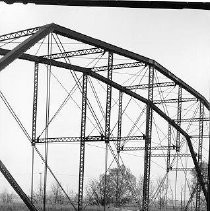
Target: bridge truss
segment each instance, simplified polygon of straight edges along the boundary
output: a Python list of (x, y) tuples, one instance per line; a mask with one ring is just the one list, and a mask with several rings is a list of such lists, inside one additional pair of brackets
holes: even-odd
[[(2, 92), (0, 94), (1, 98), (32, 145), (32, 168), (31, 191), (31, 202), (33, 202), (34, 188), (34, 157), (36, 152), (45, 165), (44, 178), (44, 201), (43, 210), (47, 209), (45, 203), (47, 180), (47, 174), (51, 173), (76, 211), (82, 210), (86, 207), (84, 203), (84, 182), (86, 171), (85, 164), (90, 152), (85, 150), (89, 144), (95, 143), (105, 149), (105, 176), (109, 173), (109, 166), (114, 165), (120, 167), (124, 164), (129, 167), (138, 169), (139, 173), (143, 173), (143, 183), (142, 192), (139, 196), (128, 180), (128, 187), (132, 190), (133, 198), (140, 199), (139, 205), (141, 209), (146, 211), (155, 206), (159, 198), (164, 198), (167, 202), (165, 206), (170, 206), (169, 201), (174, 201), (176, 206), (176, 201), (180, 199), (180, 192), (184, 189), (184, 199), (183, 206), (187, 210), (190, 203), (198, 211), (201, 206), (201, 197), (208, 201), (207, 179), (201, 170), (202, 161), (208, 163), (209, 153), (209, 116), (210, 104), (203, 96), (156, 61), (90, 37), (55, 24), (51, 24), (24, 30), (0, 36), (0, 71), (7, 69), (9, 64), (14, 65), (16, 59), (21, 62), (34, 64), (32, 128), (31, 134), (27, 131)], [(79, 162), (78, 169), (78, 199), (76, 203), (72, 201), (53, 172), (49, 164), (48, 150), (53, 143), (72, 144), (79, 144), (79, 155), (75, 162)], [(64, 115), (64, 121), (53, 125), (56, 120), (66, 108), (69, 103), (74, 104), (68, 107), (68, 117)], [(190, 185), (190, 173), (194, 170), (197, 176), (196, 188), (192, 189)], [(162, 178), (156, 190), (151, 191), (151, 180), (159, 176)], [(130, 161), (123, 158), (130, 152), (139, 159)], [(58, 89), (64, 90), (64, 95), (57, 97)], [(96, 155), (104, 159), (104, 152)], [(106, 187), (103, 199), (106, 203)], [(40, 153), (40, 147), (44, 147), (44, 152)], [(42, 93), (46, 92), (45, 98)], [(45, 111), (43, 108), (45, 100)]]

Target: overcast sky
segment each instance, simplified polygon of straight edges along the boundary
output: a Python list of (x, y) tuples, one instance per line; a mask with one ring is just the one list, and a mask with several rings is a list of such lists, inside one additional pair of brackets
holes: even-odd
[[(210, 81), (210, 15), (209, 11), (195, 10), (170, 10), (148, 9), (110, 8), (65, 7), (59, 6), (42, 6), (15, 4), (11, 6), (1, 2), (0, 5), (0, 34), (5, 34), (11, 32), (33, 27), (40, 26), (53, 22), (79, 32), (107, 42), (129, 50), (144, 56), (152, 58), (168, 69), (203, 95), (209, 99)], [(0, 119), (1, 128), (0, 153), (2, 161), (6, 163), (25, 190), (29, 192), (30, 176), (29, 168), (25, 169), (23, 165), (30, 165), (30, 146), (25, 140), (11, 144), (11, 139), (21, 139), (21, 132), (4, 108), (0, 113), (4, 117)], [(13, 73), (5, 73), (1, 72), (0, 75), (4, 74), (4, 82), (0, 77), (1, 85), (1, 89), (8, 90), (14, 103), (12, 104), (15, 110), (17, 98), (21, 94), (15, 93), (15, 89), (11, 84), (26, 78), (26, 76)], [(2, 176), (0, 176), (0, 192), (7, 186)], [(70, 176), (77, 178), (75, 171), (67, 171), (65, 177)], [(36, 169), (36, 174), (39, 176), (40, 169)], [(76, 182), (71, 184), (77, 190)], [(16, 163), (15, 155), (19, 159)], [(87, 176), (92, 177), (94, 172)], [(7, 139), (7, 145), (3, 142)], [(105, 167), (103, 165), (98, 172)], [(10, 94), (13, 93), (14, 97)]]

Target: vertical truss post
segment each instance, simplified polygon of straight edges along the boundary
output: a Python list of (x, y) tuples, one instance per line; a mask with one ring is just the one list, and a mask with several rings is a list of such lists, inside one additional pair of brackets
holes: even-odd
[(85, 74), (83, 74), (83, 78), (82, 93), (82, 106), (81, 123), (81, 133), (80, 150), (80, 155), (79, 172), (79, 183), (78, 200), (78, 211), (82, 211), (83, 207), (83, 191), (84, 175), (84, 171), (85, 153), (85, 137), (86, 121), (86, 117), (87, 99), (87, 75)]
[[(119, 103), (118, 118), (118, 126), (117, 141), (117, 157), (119, 163), (120, 148), (121, 146), (121, 138), (122, 122), (122, 96), (123, 94), (120, 90), (119, 93)], [(118, 198), (119, 194), (119, 168), (118, 166), (117, 173), (117, 181), (116, 196), (116, 205), (119, 206), (119, 196)]]
[(120, 146), (121, 142), (120, 144), (121, 138), (122, 122), (122, 97), (123, 93), (120, 91), (119, 92), (119, 103), (118, 118), (118, 126), (117, 141), (117, 152), (119, 156), (120, 151), (120, 147), (122, 146)]
[(167, 157), (167, 170), (166, 168), (167, 174), (169, 172), (171, 167), (170, 162), (170, 153), (171, 139), (171, 126), (169, 123), (168, 128), (168, 142)]
[[(207, 205), (207, 210), (210, 210), (210, 120), (209, 123), (208, 127), (209, 139), (209, 151), (208, 155), (209, 153), (208, 162), (208, 172), (207, 176), (208, 174), (207, 179), (207, 192), (208, 190), (207, 194), (208, 192)], [(208, 111), (209, 113), (209, 120), (210, 118), (210, 111)]]
[(170, 155), (171, 151), (170, 153), (171, 139), (171, 126), (169, 123), (168, 128), (168, 142), (167, 157), (167, 168), (166, 166), (167, 177), (166, 184), (167, 182), (166, 187), (166, 210), (167, 208), (167, 203), (168, 197), (167, 193), (168, 195), (168, 190), (169, 178), (168, 179), (169, 175), (168, 175), (171, 168), (170, 161)]
[[(150, 175), (151, 156), (151, 145), (152, 127), (152, 108), (147, 103), (146, 118), (146, 135), (145, 146), (144, 165), (144, 172), (143, 191), (143, 203), (142, 208), (144, 211), (148, 211), (149, 205), (149, 193)], [(148, 100), (153, 101), (153, 91), (154, 73), (154, 68), (150, 66), (149, 68), (149, 72), (148, 91)]]
[[(199, 118), (199, 132), (198, 149), (198, 164), (202, 170), (202, 153), (203, 137), (203, 126), (204, 110), (204, 106), (201, 101), (200, 103)], [(201, 191), (201, 187), (199, 183), (200, 182), (197, 182), (196, 195), (196, 211), (199, 211), (200, 209), (200, 203), (201, 203), (200, 199)]]
[[(178, 91), (178, 100), (177, 115), (177, 125), (180, 126), (181, 126), (181, 118), (182, 102), (182, 88), (183, 87), (179, 86)], [(180, 133), (181, 132), (177, 131), (176, 146), (176, 152), (179, 152), (180, 150)]]
[(37, 63), (35, 63), (34, 70), (34, 87), (33, 102), (32, 125), (32, 167), (31, 184), (31, 200), (33, 204), (33, 183), (34, 177), (33, 179), (34, 173), (34, 150), (36, 138), (36, 129), (37, 113), (37, 108), (38, 92), (38, 72), (39, 64)]
[[(111, 103), (112, 87), (109, 85), (107, 85), (107, 89), (106, 106), (106, 111), (105, 128), (105, 139), (106, 143), (109, 143), (110, 131), (110, 125), (111, 109)], [(108, 67), (107, 78), (110, 80), (112, 80), (112, 74), (113, 58), (113, 53), (109, 52), (108, 57)]]
[[(107, 169), (108, 151), (108, 147), (110, 136), (110, 126), (111, 108), (111, 103), (112, 91), (112, 87), (109, 85), (107, 85), (107, 90), (106, 105), (105, 128), (105, 141), (106, 145), (105, 162), (105, 176), (104, 198), (104, 211), (106, 210), (106, 205), (107, 201), (106, 197), (107, 197), (107, 177)], [(112, 80), (112, 76), (113, 58), (113, 54), (114, 53), (110, 52), (108, 54), (108, 67), (107, 78), (110, 80)]]

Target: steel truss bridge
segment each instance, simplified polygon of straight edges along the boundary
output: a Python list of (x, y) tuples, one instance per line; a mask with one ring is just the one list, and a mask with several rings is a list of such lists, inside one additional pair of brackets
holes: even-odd
[[(31, 144), (32, 150), (32, 165), (31, 196), (30, 200), (1, 161), (0, 169), (4, 176), (23, 200), (30, 210), (37, 210), (33, 202), (34, 192), (34, 156), (36, 152), (45, 166), (43, 210), (46, 206), (46, 183), (47, 172), (51, 174), (61, 188), (69, 202), (77, 210), (82, 210), (86, 207), (83, 201), (85, 170), (85, 160), (88, 155), (85, 150), (88, 143), (98, 143), (103, 145), (105, 152), (105, 176), (109, 171), (110, 159), (114, 160), (111, 164), (121, 168), (123, 161), (123, 157), (128, 150), (137, 156), (141, 155), (141, 161), (132, 164), (143, 172), (143, 184), (140, 203), (140, 209), (146, 211), (152, 207), (161, 194), (166, 200), (170, 200), (174, 194), (179, 201), (179, 188), (185, 189), (185, 197), (184, 206), (187, 211), (190, 205), (195, 210), (200, 210), (202, 195), (208, 201), (208, 190), (205, 178), (201, 170), (201, 162), (208, 162), (209, 156), (209, 116), (210, 104), (203, 96), (156, 61), (63, 27), (53, 23), (51, 24), (11, 33), (0, 36), (0, 70), (4, 71), (16, 61), (34, 63), (34, 80), (32, 126), (31, 136), (2, 91), (0, 93), (1, 99), (12, 115)], [(78, 174), (78, 202), (73, 202), (57, 178), (49, 164), (48, 157), (48, 148), (51, 143), (61, 143), (65, 146), (74, 143), (78, 143), (80, 156), (74, 160), (79, 159)], [(71, 123), (71, 129), (67, 136), (59, 135), (53, 135), (51, 126), (69, 101), (73, 102), (76, 107), (67, 108), (71, 111), (68, 119)], [(56, 89), (53, 90), (53, 79), (65, 92), (65, 96), (58, 107), (52, 111), (53, 99), (56, 94)], [(40, 106), (44, 101), (40, 96), (41, 92), (46, 92), (46, 108), (44, 112), (45, 120), (45, 127), (41, 128), (39, 118)], [(155, 177), (158, 171), (162, 173), (162, 180), (154, 192), (150, 192), (150, 180)], [(193, 192), (188, 185), (191, 169), (196, 170), (197, 182)], [(132, 191), (134, 199), (139, 197), (129, 182), (128, 178), (124, 177), (126, 182)], [(44, 155), (40, 152), (39, 147), (44, 145)], [(63, 71), (68, 72), (68, 77), (62, 78)], [(63, 125), (55, 126), (60, 128), (69, 123), (64, 121)], [(106, 187), (103, 199), (106, 201)], [(171, 180), (176, 181), (174, 185), (170, 184)], [(70, 81), (65, 84), (66, 79)]]

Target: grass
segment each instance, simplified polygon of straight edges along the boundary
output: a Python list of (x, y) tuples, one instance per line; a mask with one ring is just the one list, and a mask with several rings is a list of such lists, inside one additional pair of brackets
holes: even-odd
[(3, 211), (28, 211), (28, 209), (25, 204), (19, 203), (12, 203), (10, 204), (6, 203), (8, 204), (3, 203), (5, 204), (0, 204), (0, 210)]
[[(0, 211), (26, 211), (30, 210), (26, 207), (26, 205), (22, 203), (1, 203), (0, 206)], [(69, 205), (47, 205), (46, 211), (75, 211), (73, 207)], [(94, 207), (88, 207), (87, 206), (86, 211), (102, 211), (103, 209), (104, 208)], [(38, 210), (42, 210), (42, 209), (41, 205), (37, 205), (35, 204)]]
[[(6, 203), (0, 203), (0, 211), (28, 211), (28, 209), (25, 204), (19, 202), (15, 202), (10, 204), (9, 203), (5, 204)], [(49, 205), (48, 203), (46, 210), (47, 211), (75, 211), (73, 207), (69, 205)], [(107, 211), (136, 211), (139, 210), (135, 207), (120, 208), (108, 207), (107, 206)], [(85, 210), (88, 211), (103, 211), (104, 209), (103, 207), (93, 206), (87, 206)], [(167, 211), (179, 211), (182, 209), (178, 208), (174, 209), (173, 207), (169, 208), (168, 207)], [(150, 211), (158, 211), (161, 209), (157, 208), (150, 208)], [(42, 209), (41, 205), (34, 205), (36, 206), (38, 210), (42, 210)]]
[[(13, 203), (9, 204), (0, 204), (0, 211), (28, 211), (28, 208), (22, 203)], [(46, 211), (75, 211), (73, 207), (69, 205), (47, 205)], [(103, 207), (93, 206), (87, 206), (85, 210), (88, 211), (103, 211), (104, 209)], [(112, 207), (107, 207), (106, 211), (120, 211), (123, 209), (116, 209)], [(38, 210), (42, 210), (42, 207), (39, 205), (34, 205), (36, 206)], [(129, 209), (132, 210), (137, 210), (135, 209)], [(127, 210), (129, 210), (128, 208)]]

